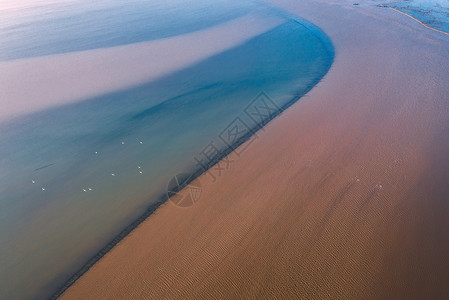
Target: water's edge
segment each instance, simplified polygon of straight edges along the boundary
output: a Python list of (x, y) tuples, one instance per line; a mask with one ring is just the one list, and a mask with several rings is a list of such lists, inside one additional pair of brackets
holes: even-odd
[[(159, 200), (148, 207), (143, 214), (130, 224), (108, 243), (96, 254), (91, 258), (48, 299), (57, 299), (94, 265), (110, 251), (130, 233), (155, 212), (163, 204), (170, 198), (164, 193), (158, 197)], [(261, 126), (255, 125), (248, 133), (241, 137), (232, 145), (224, 149), (207, 164), (208, 169), (201, 168), (194, 171), (187, 181), (182, 184), (187, 185), (215, 166), (220, 161), (227, 156), (244, 143), (260, 130), (264, 128)], [(302, 92), (298, 94), (285, 104), (276, 112), (261, 122), (266, 125), (281, 114), (286, 110), (304, 96), (318, 84), (326, 75), (329, 71), (333, 63), (335, 57), (332, 55), (332, 59), (329, 63), (328, 68), (321, 78), (317, 79)]]
[[(326, 39), (325, 41), (318, 36), (316, 36), (325, 46), (330, 52), (331, 59), (328, 63), (328, 68), (320, 77), (315, 79), (306, 89), (299, 92), (289, 101), (284, 104), (274, 113), (260, 122), (263, 126), (257, 124), (230, 146), (223, 149), (207, 164), (207, 169), (201, 168), (193, 171), (188, 179), (183, 182), (183, 186), (187, 185), (211, 169), (224, 158), (230, 154), (254, 135), (261, 130), (274, 119), (279, 116), (292, 105), (297, 102), (316, 86), (327, 74), (331, 68), (335, 59), (335, 51), (332, 43), (329, 37), (317, 26), (307, 21), (310, 24), (323, 35)], [(92, 267), (99, 261), (120, 242), (149, 217), (163, 204), (169, 199), (166, 193), (162, 193), (156, 202), (151, 204), (138, 218), (127, 226), (116, 236), (99, 251), (93, 256), (76, 272), (48, 299), (57, 299)], [(310, 27), (294, 17), (294, 21), (305, 27)]]

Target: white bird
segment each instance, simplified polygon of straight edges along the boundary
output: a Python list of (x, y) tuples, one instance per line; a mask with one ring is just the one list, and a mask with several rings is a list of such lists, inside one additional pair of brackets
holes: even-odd
[(113, 176), (115, 176), (115, 174), (113, 173), (110, 174)]
[(88, 188), (89, 191), (92, 191), (92, 188)]
[(87, 192), (87, 190), (85, 189), (82, 190), (85, 192)]
[(143, 142), (141, 141), (138, 142), (141, 144), (143, 144)]
[(137, 165), (138, 169), (142, 169), (140, 168), (142, 167), (138, 166)]
[(123, 145), (126, 143), (123, 141), (120, 143)]
[(98, 154), (97, 150), (96, 152), (95, 150), (95, 154)]
[(45, 188), (42, 188), (42, 191), (45, 191)]
[(143, 174), (143, 172), (141, 171), (138, 172), (141, 174)]
[(32, 184), (35, 184), (35, 182), (36, 181), (32, 180)]

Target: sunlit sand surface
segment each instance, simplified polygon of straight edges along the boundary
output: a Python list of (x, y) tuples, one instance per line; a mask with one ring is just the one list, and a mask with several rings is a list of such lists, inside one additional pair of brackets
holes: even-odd
[(282, 298), (298, 297), (321, 299), (445, 299), (449, 293), (449, 154), (448, 58), (449, 40), (442, 35), (428, 30), (412, 20), (393, 11), (366, 3), (354, 7), (352, 1), (272, 0), (278, 5), (320, 26), (332, 38), (336, 51), (335, 63), (326, 77), (304, 98), (267, 126), (258, 139), (214, 182), (205, 174), (195, 182), (203, 187), (201, 199), (190, 208), (179, 208), (168, 202), (95, 265), (63, 295), (62, 299), (113, 299)]

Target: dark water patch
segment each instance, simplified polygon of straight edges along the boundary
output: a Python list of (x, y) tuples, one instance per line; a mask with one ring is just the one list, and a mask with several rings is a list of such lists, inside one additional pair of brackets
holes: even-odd
[(52, 166), (55, 164), (53, 163), (51, 164), (45, 165), (34, 170), (34, 171), (38, 171)]

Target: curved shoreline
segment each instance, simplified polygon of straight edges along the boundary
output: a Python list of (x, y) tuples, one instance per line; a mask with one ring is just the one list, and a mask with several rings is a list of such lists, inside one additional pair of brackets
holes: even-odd
[[(168, 201), (167, 196), (164, 194), (159, 197), (160, 200), (150, 205), (144, 213), (124, 229), (96, 254), (85, 263), (61, 288), (52, 295), (49, 299), (57, 299), (94, 265), (135, 229), (143, 222), (159, 209), (161, 205)], [(251, 132), (243, 136), (234, 144), (220, 152), (222, 154), (215, 157), (208, 165), (208, 169), (204, 170), (200, 169), (192, 173), (187, 182), (186, 180), (183, 184), (189, 184), (194, 181), (214, 167), (218, 162), (222, 160), (234, 151), (234, 149), (240, 146), (265, 127), (255, 126), (251, 131)], [(282, 113), (292, 105), (297, 102), (318, 84), (320, 81), (319, 79), (314, 85), (310, 87), (301, 95), (295, 97), (284, 105), (280, 110), (273, 114), (272, 118), (264, 120), (264, 124), (268, 125), (270, 121), (281, 115)]]
[[(91, 268), (93, 266), (143, 222), (159, 209), (161, 205), (168, 201), (166, 194), (162, 194), (157, 202), (150, 205), (141, 216), (127, 226), (115, 237), (108, 243), (97, 253), (91, 258), (48, 299), (57, 299)], [(289, 101), (284, 104), (277, 112), (273, 113), (270, 117), (263, 120), (262, 122), (265, 126), (256, 125), (246, 134), (240, 138), (233, 144), (221, 151), (220, 150), (220, 155), (216, 156), (212, 161), (207, 164), (208, 170), (200, 169), (193, 171), (188, 181), (184, 182), (184, 184), (188, 184), (194, 181), (214, 167), (217, 163), (229, 155), (237, 148), (243, 144), (253, 136), (255, 135), (273, 120), (279, 116), (292, 105), (297, 102), (316, 86), (324, 78), (331, 68), (334, 57), (334, 53), (331, 53), (332, 61), (329, 62), (329, 66), (324, 74), (318, 78), (304, 90), (296, 95)], [(330, 40), (324, 41), (319, 37), (314, 34), (323, 44), (325, 49), (333, 51), (333, 46)], [(310, 30), (311, 30), (310, 25), (314, 26), (314, 29), (320, 29), (311, 23), (307, 25), (298, 20), (294, 21)]]
[[(302, 10), (292, 1), (274, 0), (295, 12), (311, 17), (337, 44), (336, 66), (326, 76), (325, 84), (320, 84), (309, 96), (315, 101), (302, 101), (264, 129), (268, 130), (259, 148), (253, 148), (220, 182), (219, 186), (206, 185), (207, 203), (200, 202), (193, 210), (180, 212), (168, 207), (162, 208), (119, 247), (100, 263), (64, 296), (70, 299), (82, 295), (106, 297), (108, 292), (118, 297), (125, 295), (157, 295), (172, 298), (197, 295), (234, 296), (295, 295), (351, 298), (422, 295), (437, 297), (444, 294), (449, 276), (445, 255), (448, 226), (447, 209), (447, 164), (442, 161), (449, 145), (441, 142), (449, 133), (440, 132), (439, 125), (448, 123), (448, 115), (441, 112), (447, 91), (443, 88), (441, 76), (446, 74), (441, 63), (449, 42), (438, 43), (421, 34), (413, 38), (426, 43), (413, 52), (408, 49), (417, 42), (409, 37), (410, 27), (391, 27), (396, 19), (368, 8), (359, 13), (347, 3), (305, 1), (306, 10)], [(432, 62), (431, 76), (418, 59), (425, 53)], [(430, 96), (410, 84), (414, 82), (429, 85)], [(411, 78), (393, 76), (404, 74), (402, 69), (391, 68), (397, 64), (405, 69)], [(351, 20), (366, 25), (358, 27), (346, 20), (346, 12)], [(411, 61), (420, 63), (416, 69), (405, 68)], [(156, 238), (155, 245), (144, 242), (147, 237)], [(136, 278), (145, 278), (146, 286), (136, 282)], [(392, 50), (393, 54), (384, 57), (386, 50)], [(166, 232), (172, 232), (173, 236), (165, 238)], [(430, 58), (426, 47), (432, 47)], [(163, 228), (151, 228), (157, 223)]]

